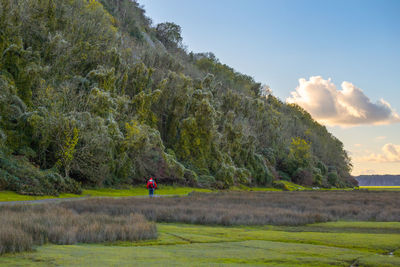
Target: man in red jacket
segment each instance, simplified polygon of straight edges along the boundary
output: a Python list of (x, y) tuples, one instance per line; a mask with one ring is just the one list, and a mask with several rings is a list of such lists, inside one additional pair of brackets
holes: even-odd
[(149, 197), (153, 197), (154, 195), (154, 191), (157, 187), (157, 185), (155, 181), (151, 176), (149, 180), (147, 183), (147, 188), (149, 191)]

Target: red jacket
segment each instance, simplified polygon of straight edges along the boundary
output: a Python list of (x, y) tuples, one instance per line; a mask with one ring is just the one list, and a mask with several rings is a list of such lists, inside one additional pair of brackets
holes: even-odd
[(157, 184), (156, 184), (155, 180), (151, 179), (147, 182), (147, 189), (152, 188), (156, 189), (157, 188)]

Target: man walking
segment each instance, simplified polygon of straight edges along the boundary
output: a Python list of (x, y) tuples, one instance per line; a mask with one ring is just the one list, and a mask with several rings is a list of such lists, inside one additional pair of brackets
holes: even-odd
[(147, 183), (147, 188), (149, 191), (149, 197), (153, 197), (154, 195), (154, 191), (157, 187), (157, 185), (155, 181), (151, 176), (149, 180)]

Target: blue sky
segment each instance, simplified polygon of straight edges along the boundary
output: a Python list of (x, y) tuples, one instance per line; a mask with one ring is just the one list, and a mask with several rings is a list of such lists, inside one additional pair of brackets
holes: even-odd
[[(365, 173), (400, 173), (400, 127), (397, 119), (392, 116), (400, 111), (400, 41), (400, 1), (334, 0), (317, 1), (311, 0), (237, 0), (200, 1), (190, 0), (138, 0), (144, 6), (147, 14), (155, 24), (167, 21), (175, 22), (182, 27), (183, 40), (189, 51), (200, 52), (212, 52), (223, 62), (241, 72), (254, 77), (256, 81), (270, 85), (275, 95), (284, 100), (291, 96), (291, 92), (295, 92), (301, 78), (308, 80), (313, 76), (320, 76), (324, 80), (330, 79), (338, 91), (342, 89), (341, 84), (346, 81), (361, 89), (365, 97), (373, 103), (382, 99), (391, 105), (392, 118), (386, 121), (384, 126), (375, 126), (380, 122), (367, 119), (363, 125), (341, 125), (345, 118), (330, 117), (329, 122), (335, 121), (335, 125), (327, 128), (341, 140), (354, 159), (354, 174)], [(317, 84), (309, 82), (303, 85), (310, 90), (321, 90), (322, 82)], [(295, 101), (304, 101), (299, 90)], [(393, 149), (381, 149), (387, 144), (393, 144)], [(382, 104), (370, 110), (374, 112), (383, 108)], [(309, 110), (314, 117), (318, 118), (318, 111)], [(387, 151), (394, 151), (399, 153), (398, 157), (387, 153)], [(334, 89), (324, 88), (336, 94)], [(349, 103), (356, 101), (350, 96)], [(341, 93), (334, 99), (341, 99)]]

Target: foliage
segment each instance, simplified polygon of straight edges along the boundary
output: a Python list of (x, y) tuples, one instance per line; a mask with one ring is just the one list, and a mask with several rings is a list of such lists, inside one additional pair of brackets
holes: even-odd
[(307, 186), (311, 186), (313, 183), (313, 176), (311, 171), (307, 169), (299, 168), (293, 173), (292, 181), (296, 183)]
[(327, 180), (330, 185), (334, 186), (338, 186), (339, 179), (338, 176), (337, 172), (333, 171), (327, 174)]
[(65, 138), (64, 144), (62, 145), (60, 150), (59, 159), (56, 164), (63, 166), (63, 167), (65, 171), (65, 177), (69, 177), (69, 171), (71, 167), (71, 163), (73, 159), (75, 151), (75, 148), (78, 142), (79, 137), (78, 136), (79, 130), (75, 127), (74, 127), (71, 132), (64, 132)]
[(166, 47), (171, 48), (176, 47), (180, 44), (182, 40), (181, 33), (181, 27), (178, 25), (172, 22), (164, 22), (166, 23), (161, 23), (157, 25), (155, 30), (156, 32), (156, 36)]
[[(161, 183), (224, 188), (237, 185), (268, 186), (281, 175), (284, 179), (319, 186), (354, 186), (354, 180), (350, 177), (351, 163), (342, 143), (319, 124), (304, 110), (296, 105), (284, 103), (272, 95), (268, 87), (222, 63), (211, 53), (188, 53), (182, 44), (181, 27), (173, 22), (161, 23), (154, 27), (142, 8), (136, 1), (126, 0), (75, 0), (71, 1), (53, 0), (1, 0), (0, 7), (0, 147), (4, 159), (13, 162), (16, 157), (23, 166), (39, 166), (37, 173), (47, 173), (54, 178), (31, 178), (18, 172), (11, 174), (5, 166), (0, 171), (8, 173), (7, 180), (19, 179), (18, 183), (7, 182), (7, 188), (26, 192), (12, 185), (18, 184), (33, 188), (29, 193), (43, 194), (49, 186), (31, 186), (39, 181), (61, 180), (79, 182), (86, 186), (114, 186), (140, 184), (149, 176), (156, 176)], [(300, 167), (313, 177), (305, 181), (294, 175)], [(54, 194), (63, 193), (69, 186), (55, 187), (48, 191)], [(336, 171), (337, 179), (328, 183), (331, 171)]]
[(0, 152), (0, 190), (10, 190), (15, 191), (21, 194), (25, 194), (29, 195), (33, 194), (46, 195), (56, 195), (60, 192), (63, 192), (79, 194), (81, 193), (80, 185), (74, 180), (68, 177), (63, 177), (52, 170), (43, 171), (24, 160), (13, 157)]

